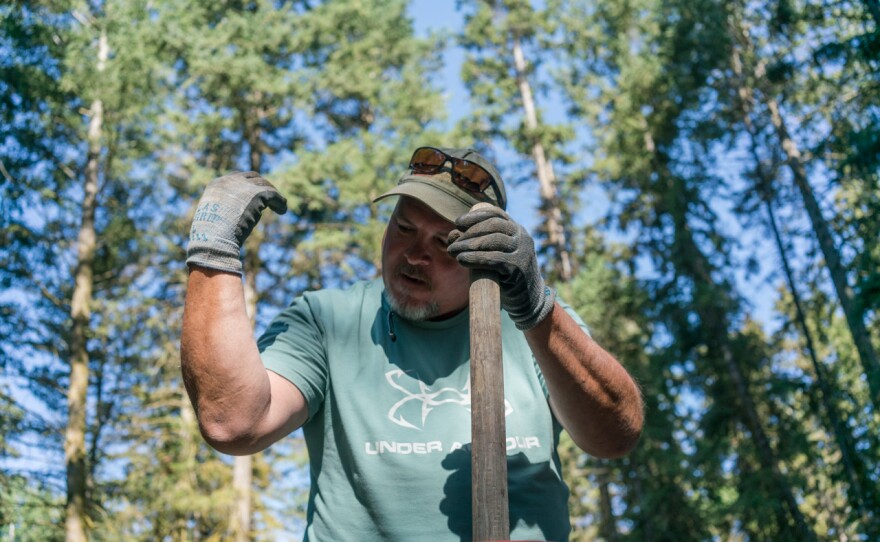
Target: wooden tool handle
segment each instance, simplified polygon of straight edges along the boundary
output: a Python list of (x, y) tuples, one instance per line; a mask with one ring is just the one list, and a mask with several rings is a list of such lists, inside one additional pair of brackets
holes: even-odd
[(504, 391), (503, 382), (500, 309), (500, 290), (496, 272), (482, 270), (471, 270), (470, 299), (471, 408), (472, 426), (472, 503), (473, 537), (474, 541), (505, 540), (509, 539), (509, 524)]

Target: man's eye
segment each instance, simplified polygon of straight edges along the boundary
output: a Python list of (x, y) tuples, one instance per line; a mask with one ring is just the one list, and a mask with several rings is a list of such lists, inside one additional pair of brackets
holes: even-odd
[(398, 222), (398, 228), (401, 232), (405, 232), (406, 233), (414, 231), (414, 228), (408, 225), (404, 225), (404, 224)]

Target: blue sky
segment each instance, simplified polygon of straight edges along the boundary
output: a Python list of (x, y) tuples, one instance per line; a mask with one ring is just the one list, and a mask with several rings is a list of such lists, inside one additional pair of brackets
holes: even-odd
[[(764, 324), (766, 330), (772, 331), (779, 325), (773, 309), (777, 298), (775, 289), (777, 282), (770, 272), (776, 268), (777, 253), (764, 232), (743, 230), (739, 222), (733, 214), (727, 199), (718, 198), (711, 203), (719, 212), (724, 233), (739, 243), (739, 258), (755, 254), (764, 268), (754, 276), (747, 276), (741, 272), (737, 278), (740, 290), (754, 307), (753, 316)], [(445, 31), (449, 36), (464, 25), (463, 14), (456, 9), (456, 0), (410, 0), (409, 13), (413, 19), (417, 35), (424, 36), (431, 32)], [(437, 81), (442, 85), (446, 98), (450, 124), (468, 113), (468, 95), (460, 80), (460, 70), (464, 55), (463, 51), (452, 44), (444, 54), (445, 66)], [(509, 211), (512, 217), (533, 232), (540, 218), (537, 210), (539, 203), (537, 183), (517, 186), (507, 182), (510, 204)], [(583, 212), (576, 218), (577, 224), (592, 223), (608, 212), (610, 201), (599, 187), (588, 187), (581, 200), (586, 202)], [(563, 106), (551, 96), (538, 96), (538, 105), (552, 122), (565, 122)], [(727, 173), (726, 177), (736, 183), (739, 176), (736, 156), (727, 155), (720, 158), (728, 165), (723, 168)], [(506, 164), (502, 161), (498, 166), (504, 176)], [(506, 151), (499, 149), (499, 157), (504, 157)], [(614, 240), (627, 242), (622, 238)], [(582, 137), (590, 137), (586, 132)]]
[[(452, 0), (411, 0), (409, 9), (409, 13), (413, 18), (417, 35), (425, 36), (432, 32), (444, 32), (450, 36), (463, 26), (464, 18), (461, 12), (456, 9), (456, 2)], [(444, 91), (448, 121), (450, 126), (468, 113), (468, 94), (461, 81), (460, 72), (465, 53), (451, 42), (444, 55), (444, 69), (438, 80)], [(507, 186), (510, 204), (509, 211), (512, 217), (531, 230), (537, 225), (539, 217), (537, 211), (539, 200), (537, 183), (516, 186), (508, 181)], [(538, 105), (551, 121), (563, 121), (562, 107), (558, 102), (546, 100), (544, 96), (538, 96)], [(602, 203), (602, 207), (589, 206), (584, 217), (593, 220), (607, 210), (607, 201), (600, 194), (595, 194)], [(508, 149), (494, 148), (501, 161), (497, 165), (504, 176), (509, 165), (502, 160), (510, 155)]]

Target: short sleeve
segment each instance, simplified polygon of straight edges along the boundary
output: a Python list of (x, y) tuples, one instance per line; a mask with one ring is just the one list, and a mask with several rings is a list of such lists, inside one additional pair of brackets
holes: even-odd
[(292, 383), (301, 391), (308, 405), (309, 416), (310, 420), (322, 406), (328, 386), (328, 367), (323, 327), (315, 316), (307, 298), (303, 296), (297, 298), (292, 304), (275, 318), (257, 342), (263, 364), (269, 370), (278, 374)]

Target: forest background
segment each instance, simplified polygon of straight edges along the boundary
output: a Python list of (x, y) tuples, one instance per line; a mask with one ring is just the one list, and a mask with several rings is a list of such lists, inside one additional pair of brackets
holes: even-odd
[(400, 0), (33, 0), (0, 3), (0, 541), (103, 540), (297, 540), (302, 534), (309, 467), (299, 431), (261, 455), (232, 459), (205, 446), (180, 380), (178, 344), (186, 276), (185, 245), (194, 205), (207, 180), (232, 170), (258, 170), (286, 194), (292, 212), (266, 216), (245, 248), (247, 299), (257, 333), (300, 292), (377, 276), (381, 233), (391, 208), (369, 202), (394, 183), (413, 148), (422, 144), (475, 145), (497, 162), (511, 190), (511, 213), (533, 231), (548, 280), (640, 382), (646, 402), (646, 428), (638, 448), (626, 458), (610, 461), (585, 456), (564, 438), (561, 451), (570, 487), (573, 540), (638, 541), (689, 540), (880, 540), (880, 316), (880, 118), (880, 7), (877, 0), (594, 0), (407, 2)]

